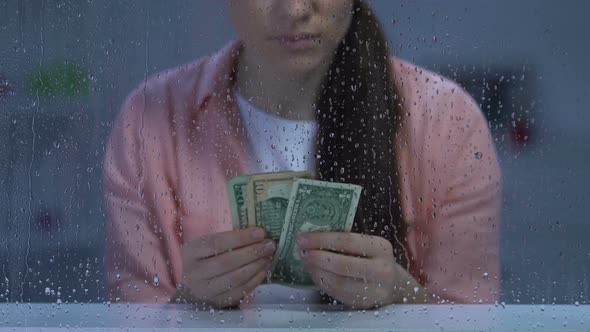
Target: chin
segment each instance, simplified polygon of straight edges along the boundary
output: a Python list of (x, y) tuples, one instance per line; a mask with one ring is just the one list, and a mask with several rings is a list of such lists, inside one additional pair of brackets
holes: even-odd
[(287, 75), (298, 75), (296, 76), (305, 75), (311, 73), (317, 70), (326, 70), (327, 67), (323, 58), (318, 56), (301, 56), (303, 57), (291, 58), (287, 58), (279, 59), (279, 63), (276, 64), (282, 69), (280, 71)]

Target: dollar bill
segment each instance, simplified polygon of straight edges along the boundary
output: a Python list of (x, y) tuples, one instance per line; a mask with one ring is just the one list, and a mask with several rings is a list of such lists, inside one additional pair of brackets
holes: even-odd
[(247, 194), (246, 190), (248, 177), (246, 176), (238, 176), (231, 179), (228, 183), (228, 190), (231, 213), (232, 213), (232, 222), (234, 230), (248, 227), (247, 200)]
[(305, 270), (295, 241), (298, 233), (303, 232), (328, 231), (333, 232), (349, 232), (352, 227), (361, 193), (362, 187), (358, 185), (328, 182), (306, 179), (296, 179), (293, 185), (277, 249), (273, 261), (272, 282), (296, 286), (313, 286), (313, 281)]
[(261, 227), (265, 228), (269, 237), (275, 241), (279, 241), (288, 205), (294, 178), (309, 178), (312, 176), (310, 172), (281, 172), (279, 173), (268, 173), (249, 176), (247, 182), (247, 205), (248, 223), (249, 227)]

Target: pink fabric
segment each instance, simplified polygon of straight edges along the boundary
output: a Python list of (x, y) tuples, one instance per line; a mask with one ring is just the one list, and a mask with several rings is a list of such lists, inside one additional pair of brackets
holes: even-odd
[[(173, 295), (182, 275), (181, 247), (184, 242), (209, 233), (231, 230), (232, 226), (226, 187), (227, 179), (247, 172), (246, 138), (235, 102), (232, 98), (233, 71), (241, 43), (234, 41), (216, 54), (153, 76), (129, 95), (114, 125), (104, 161), (104, 194), (109, 215), (107, 245), (107, 277), (111, 301), (166, 302)], [(399, 139), (398, 160), (401, 168), (402, 204), (407, 223), (407, 242), (411, 260), (411, 274), (432, 293), (445, 300), (461, 303), (493, 302), (499, 299), (499, 238), (501, 191), (501, 176), (494, 146), (486, 121), (473, 100), (453, 82), (409, 63), (392, 57), (393, 79), (402, 98), (407, 116)]]

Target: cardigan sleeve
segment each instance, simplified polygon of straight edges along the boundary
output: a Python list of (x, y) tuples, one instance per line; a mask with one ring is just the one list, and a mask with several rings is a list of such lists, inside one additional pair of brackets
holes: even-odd
[(137, 91), (127, 98), (114, 124), (106, 150), (103, 168), (103, 191), (107, 214), (106, 262), (108, 297), (112, 302), (136, 302), (159, 303), (167, 302), (177, 289), (172, 276), (174, 269), (171, 262), (171, 256), (178, 256), (180, 246), (172, 228), (175, 223), (174, 204), (166, 195), (165, 177), (160, 170), (158, 160), (163, 159), (156, 138), (163, 129), (154, 127), (154, 122), (146, 108), (146, 99)]
[(471, 97), (454, 83), (446, 81), (438, 91), (431, 108), (432, 117), (428, 128), (424, 160), (429, 159), (429, 165), (425, 168), (425, 197), (430, 197), (423, 220), (418, 222), (415, 230), (421, 254), (419, 259), (421, 282), (431, 294), (438, 298), (438, 302), (449, 301), (457, 303), (492, 303), (499, 300), (500, 292), (499, 236), (501, 216), (501, 174), (494, 143), (485, 118), (477, 105)]

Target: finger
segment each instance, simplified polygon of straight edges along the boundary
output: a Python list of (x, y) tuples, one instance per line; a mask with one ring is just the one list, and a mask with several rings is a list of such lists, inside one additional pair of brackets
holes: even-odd
[[(378, 303), (372, 303), (374, 298), (381, 298), (373, 294), (374, 289), (372, 284), (366, 283), (358, 279), (349, 278), (339, 275), (317, 268), (310, 268), (308, 271), (312, 279), (317, 286), (333, 298), (349, 306), (361, 308), (369, 308), (374, 306)], [(384, 290), (377, 290), (380, 292), (385, 291)]]
[(198, 261), (193, 264), (194, 277), (198, 279), (208, 279), (220, 276), (230, 272), (264, 257), (269, 257), (274, 254), (276, 247), (275, 241), (269, 240), (264, 240), (264, 241), (215, 256)]
[(354, 279), (342, 276), (314, 267), (307, 269), (310, 275), (316, 286), (317, 286), (333, 298), (347, 304), (351, 304), (361, 298), (361, 294), (359, 292), (359, 282)]
[(264, 269), (257, 273), (254, 277), (250, 279), (245, 283), (213, 298), (212, 299), (213, 302), (222, 307), (225, 306), (232, 306), (238, 304), (240, 300), (249, 294), (259, 285), (264, 281), (269, 271)]
[(264, 229), (256, 227), (232, 231), (210, 234), (192, 241), (186, 244), (188, 251), (193, 253), (193, 258), (196, 259), (211, 257), (230, 250), (242, 247), (262, 241), (266, 235)]
[(392, 247), (389, 241), (381, 237), (355, 233), (339, 232), (309, 232), (305, 233), (300, 233), (297, 238), (297, 242), (300, 248), (305, 249), (318, 249), (327, 250), (364, 257), (380, 257), (392, 254)]
[(306, 250), (303, 255), (303, 260), (306, 266), (312, 266), (318, 268), (346, 277), (367, 280), (379, 280), (383, 273), (385, 268), (380, 262), (374, 259), (349, 256), (333, 252), (322, 250)]
[(210, 293), (212, 298), (227, 292), (237, 287), (239, 287), (245, 284), (254, 277), (261, 271), (269, 271), (272, 263), (272, 260), (268, 258), (261, 258), (252, 263), (239, 268), (223, 275), (206, 281), (208, 290), (218, 290), (214, 293)]

